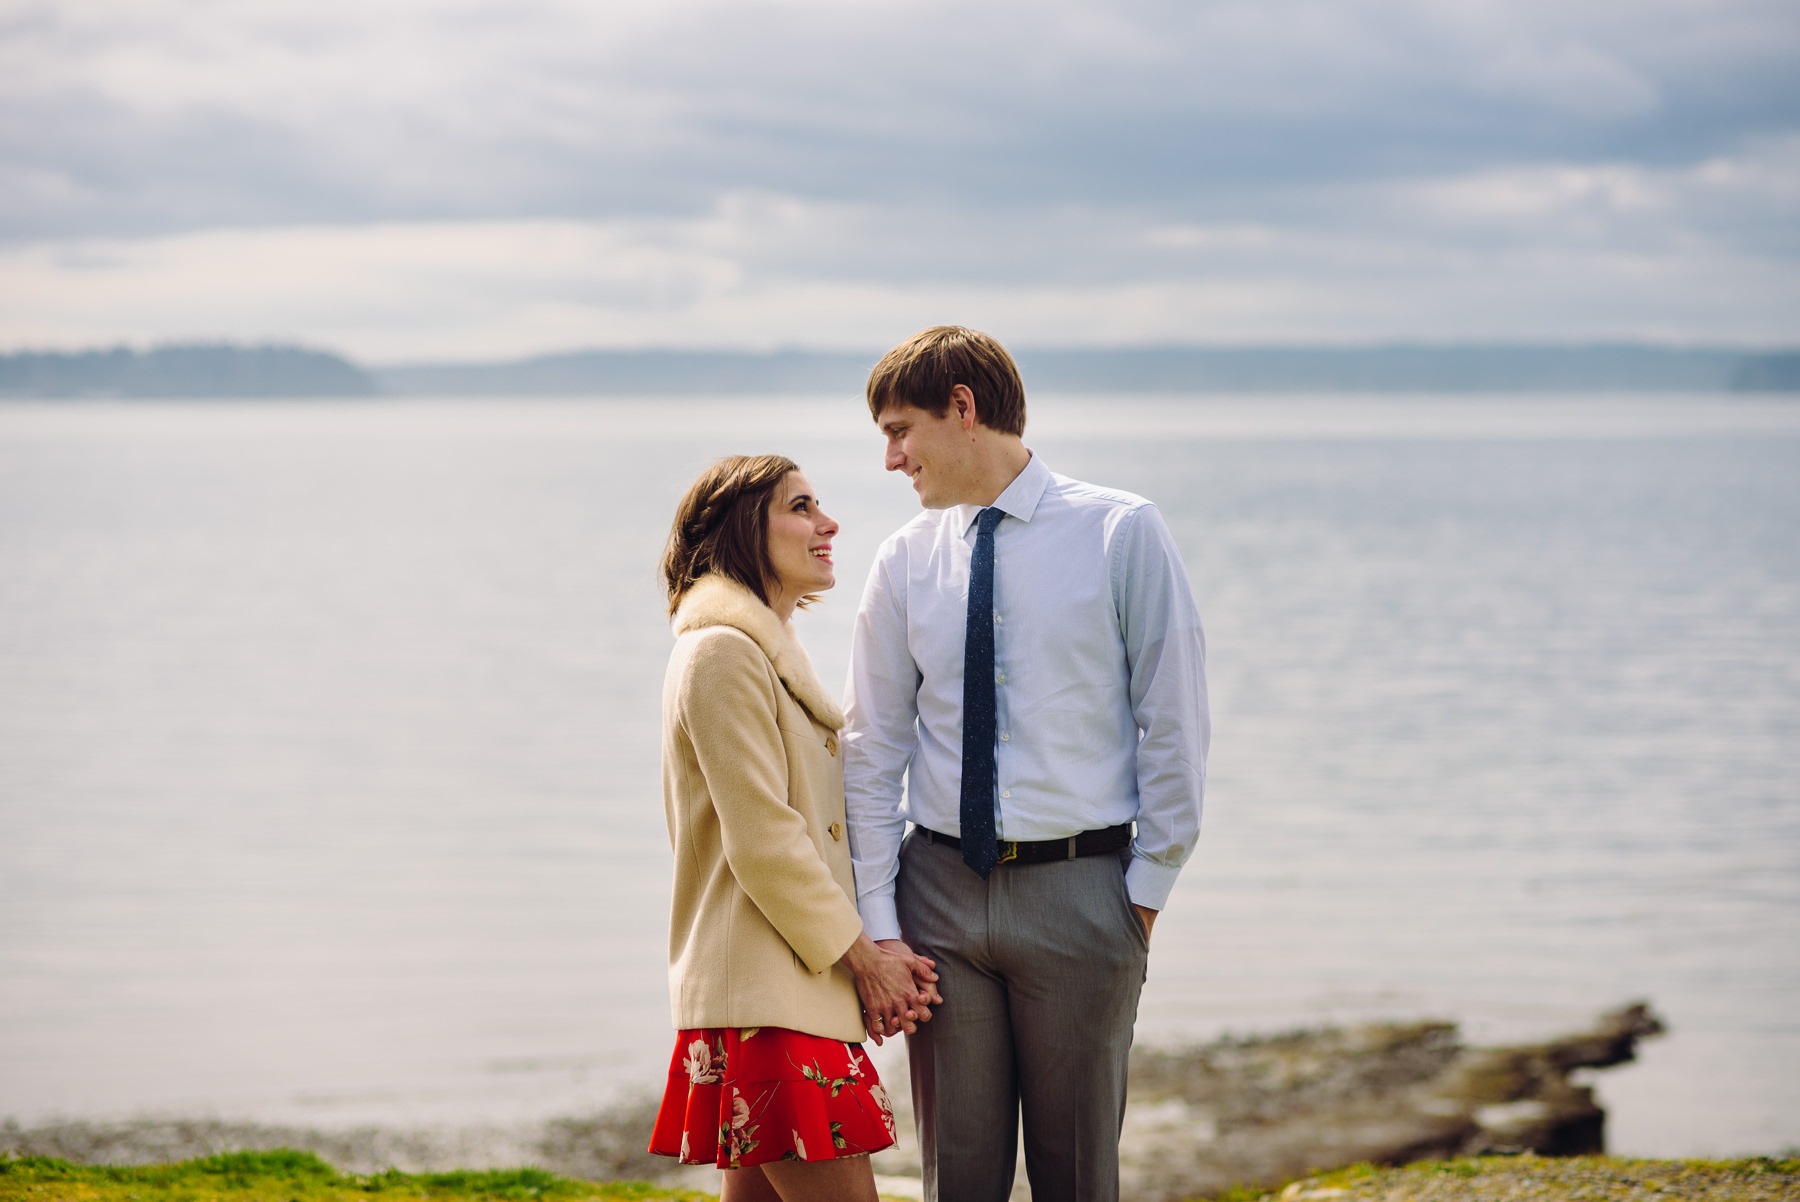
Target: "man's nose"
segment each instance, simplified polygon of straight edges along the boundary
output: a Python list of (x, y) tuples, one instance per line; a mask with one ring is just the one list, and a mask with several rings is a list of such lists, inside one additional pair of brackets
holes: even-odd
[(885, 468), (890, 471), (898, 470), (902, 467), (904, 460), (904, 454), (897, 448), (891, 448), (886, 452), (885, 461)]

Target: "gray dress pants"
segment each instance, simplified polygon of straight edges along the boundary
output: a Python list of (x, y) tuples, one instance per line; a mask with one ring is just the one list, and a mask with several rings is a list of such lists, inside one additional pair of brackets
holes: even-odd
[(1021, 1117), (1028, 1177), (1034, 1202), (1112, 1202), (1118, 1198), (1118, 1146), (1125, 1106), (1129, 1048), (1147, 962), (1147, 939), (1125, 889), (1123, 856), (1101, 855), (1035, 864), (1001, 863), (985, 882), (962, 862), (960, 852), (912, 833), (902, 847), (896, 900), (903, 936), (914, 950), (936, 960), (944, 1003), (908, 1042), (914, 1106), (922, 1155), (926, 1202), (1005, 1202), (1013, 1185)]

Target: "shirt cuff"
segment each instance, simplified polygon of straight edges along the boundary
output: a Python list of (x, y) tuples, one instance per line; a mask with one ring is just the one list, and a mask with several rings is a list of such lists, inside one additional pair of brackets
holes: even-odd
[(1134, 904), (1158, 911), (1164, 909), (1180, 870), (1178, 867), (1167, 867), (1145, 858), (1134, 855), (1126, 871), (1125, 878), (1129, 898)]
[(880, 893), (859, 899), (858, 908), (863, 924), (863, 928), (872, 941), (878, 941), (902, 938), (893, 892)]

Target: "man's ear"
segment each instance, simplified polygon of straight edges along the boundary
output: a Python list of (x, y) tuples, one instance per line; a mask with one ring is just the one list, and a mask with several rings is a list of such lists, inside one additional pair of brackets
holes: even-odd
[(972, 432), (979, 419), (976, 401), (972, 392), (966, 385), (958, 384), (951, 389), (950, 401), (958, 420), (965, 432)]

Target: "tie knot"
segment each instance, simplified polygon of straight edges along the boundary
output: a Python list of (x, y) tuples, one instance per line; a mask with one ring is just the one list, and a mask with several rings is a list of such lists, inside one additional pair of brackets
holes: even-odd
[(989, 507), (983, 509), (978, 515), (977, 522), (979, 534), (991, 535), (1001, 520), (1005, 516), (1004, 512), (996, 507)]

